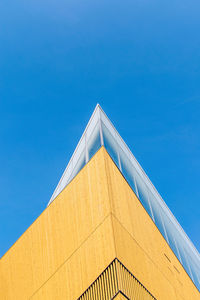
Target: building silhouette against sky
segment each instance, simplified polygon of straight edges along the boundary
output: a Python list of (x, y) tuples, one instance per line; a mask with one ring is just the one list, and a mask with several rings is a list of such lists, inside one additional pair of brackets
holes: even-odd
[(0, 299), (45, 299), (79, 299), (83, 300), (96, 299), (118, 299), (196, 300), (200, 300), (200, 255), (151, 182), (127, 146), (98, 104), (77, 146), (75, 151), (50, 200), (47, 208), (0, 260)]

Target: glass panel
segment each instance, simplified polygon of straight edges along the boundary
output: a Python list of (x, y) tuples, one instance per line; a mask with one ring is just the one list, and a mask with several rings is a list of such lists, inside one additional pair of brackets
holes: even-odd
[(102, 122), (109, 132), (113, 137), (116, 137), (116, 129), (115, 129), (110, 121), (102, 110), (100, 112), (100, 118)]
[(143, 182), (138, 174), (136, 172), (135, 177), (138, 193), (138, 195), (141, 202), (145, 209), (152, 219), (153, 219), (153, 218), (149, 204), (148, 192), (146, 186)]
[(177, 244), (176, 237), (178, 233), (176, 232), (174, 227), (169, 218), (165, 215), (164, 218), (164, 223), (167, 234), (169, 245), (172, 250), (178, 259), (180, 260), (180, 255), (177, 248)]
[(155, 197), (150, 191), (149, 193), (149, 197), (152, 210), (153, 211), (154, 221), (157, 227), (165, 239), (167, 240), (166, 232), (165, 232), (164, 228), (163, 219), (163, 215), (162, 210)]
[(62, 179), (58, 188), (58, 190), (56, 190), (57, 195), (58, 194), (64, 189), (68, 182), (72, 171), (72, 161), (71, 161), (64, 173), (62, 177)]
[(122, 150), (123, 149), (119, 148), (119, 152), (121, 165), (122, 172), (127, 181), (137, 196), (136, 189), (134, 179), (134, 170), (132, 166), (130, 161), (126, 155)]
[(94, 129), (96, 125), (99, 121), (99, 112), (97, 109), (90, 119), (86, 128), (86, 133), (88, 137), (90, 136)]
[(193, 261), (191, 257), (189, 255), (188, 257), (188, 262), (190, 266), (190, 268), (194, 281), (195, 284), (198, 289), (200, 290), (200, 268), (198, 269), (196, 265)]
[(85, 164), (85, 152), (83, 152), (80, 156), (80, 157), (76, 165), (74, 167), (73, 165), (73, 170), (69, 180), (70, 182), (84, 166)]
[(182, 263), (183, 266), (185, 270), (190, 277), (192, 279), (193, 279), (191, 273), (188, 263), (188, 260), (187, 255), (184, 248), (183, 243), (184, 245), (184, 241), (181, 241), (180, 238), (182, 237), (179, 237), (179, 239), (177, 243), (181, 259)]
[(119, 168), (119, 163), (117, 151), (118, 151), (118, 146), (114, 138), (104, 124), (102, 122), (102, 127), (103, 135), (104, 145), (106, 149), (112, 158)]
[(100, 136), (99, 123), (98, 123), (94, 129), (87, 143), (87, 144), (89, 159), (91, 159), (91, 158), (98, 150), (101, 146)]

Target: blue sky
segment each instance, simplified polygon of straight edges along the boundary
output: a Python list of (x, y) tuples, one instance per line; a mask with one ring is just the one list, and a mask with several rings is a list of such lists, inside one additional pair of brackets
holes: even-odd
[(41, 0), (19, 1), (1, 0), (0, 5), (0, 255), (1, 257), (45, 208), (69, 160), (97, 102), (101, 105), (124, 139), (199, 251), (200, 249), (200, 115), (200, 34), (199, 1), (191, 0), (158, 1), (154, 0), (119, 1)]

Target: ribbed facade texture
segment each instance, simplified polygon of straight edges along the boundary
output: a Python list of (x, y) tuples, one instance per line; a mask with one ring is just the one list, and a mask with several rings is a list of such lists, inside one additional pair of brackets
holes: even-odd
[(199, 254), (135, 158), (98, 104), (78, 145), (45, 210), (0, 260), (0, 300), (23, 300), (27, 299), (38, 300), (89, 300), (96, 299), (108, 300), (112, 299), (119, 300), (129, 299), (138, 300), (200, 300), (200, 259)]
[(136, 299), (157, 300), (134, 276), (118, 259), (115, 259), (90, 286), (78, 299), (79, 300), (105, 299), (106, 300), (113, 299), (119, 294), (123, 295), (126, 299)]

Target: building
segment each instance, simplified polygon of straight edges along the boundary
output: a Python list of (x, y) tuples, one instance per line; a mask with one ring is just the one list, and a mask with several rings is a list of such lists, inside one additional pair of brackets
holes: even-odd
[(127, 146), (98, 104), (73, 155), (51, 198), (47, 208), (0, 260), (0, 299), (7, 300), (23, 299), (42, 300), (54, 300), (67, 299), (71, 300), (112, 299), (120, 300), (124, 299), (190, 300), (200, 300), (200, 258), (199, 254)]

